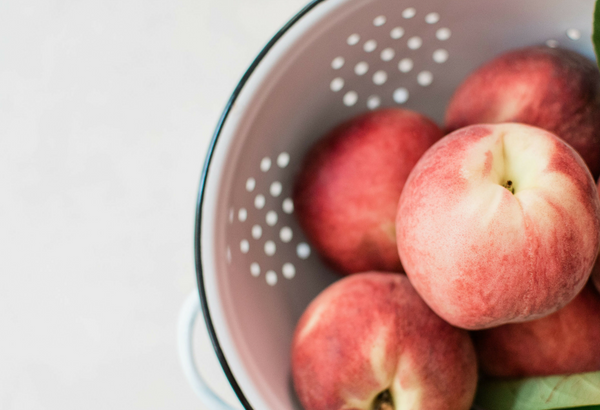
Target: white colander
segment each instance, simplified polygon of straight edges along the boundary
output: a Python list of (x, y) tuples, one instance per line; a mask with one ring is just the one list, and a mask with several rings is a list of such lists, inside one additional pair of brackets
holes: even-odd
[[(513, 48), (537, 44), (567, 47), (594, 59), (590, 37), (594, 0), (316, 0), (309, 4), (274, 37), (247, 71), (227, 106), (210, 147), (200, 185), (197, 211), (196, 250), (198, 284), (202, 308), (217, 355), (244, 408), (260, 410), (284, 410), (301, 409), (294, 395), (290, 375), (290, 344), (296, 321), (310, 301), (328, 284), (339, 278), (324, 265), (312, 249), (294, 218), (291, 194), (294, 177), (308, 148), (332, 127), (357, 114), (377, 107), (400, 106), (421, 112), (441, 124), (445, 107), (456, 86), (476, 67), (500, 53)], [(190, 380), (210, 409), (229, 409), (205, 387), (193, 366), (189, 336), (199, 299), (196, 292), (182, 311), (180, 342), (183, 363)]]

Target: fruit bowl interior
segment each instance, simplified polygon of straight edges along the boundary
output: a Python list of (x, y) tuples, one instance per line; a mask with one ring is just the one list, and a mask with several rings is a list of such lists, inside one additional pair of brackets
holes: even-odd
[(441, 125), (446, 105), (456, 86), (477, 66), (506, 50), (536, 44), (573, 49), (594, 59), (590, 37), (593, 0), (563, 1), (506, 0), (501, 2), (488, 0), (325, 0), (311, 4), (278, 34), (258, 58), (242, 81), (217, 131), (199, 201), (197, 234), (198, 274), (201, 296), (206, 303), (209, 326), (214, 333), (215, 344), (234, 387), (248, 408), (288, 410), (301, 408), (295, 399), (290, 377), (290, 345), (295, 324), (308, 303), (325, 287), (340, 277), (323, 264), (306, 239), (295, 220), (291, 195), (294, 178), (309, 147), (333, 126), (359, 113), (382, 107), (399, 106), (423, 113)]

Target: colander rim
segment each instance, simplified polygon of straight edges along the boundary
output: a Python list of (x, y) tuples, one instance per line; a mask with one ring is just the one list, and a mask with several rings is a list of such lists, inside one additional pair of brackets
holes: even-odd
[(297, 13), (272, 37), (255, 58), (241, 78), (231, 95), (218, 121), (210, 143), (207, 152), (201, 173), (196, 206), (194, 242), (194, 248), (197, 285), (199, 294), (201, 310), (206, 324), (212, 345), (221, 366), (232, 388), (245, 410), (254, 410), (238, 384), (233, 374), (218, 340), (209, 310), (203, 278), (201, 243), (201, 231), (202, 209), (206, 184), (216, 144), (233, 105), (253, 72), (279, 39), (297, 22), (317, 5), (327, 0), (312, 0)]

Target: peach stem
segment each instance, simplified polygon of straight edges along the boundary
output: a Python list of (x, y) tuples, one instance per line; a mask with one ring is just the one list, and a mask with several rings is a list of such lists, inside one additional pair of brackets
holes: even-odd
[(378, 395), (375, 399), (373, 403), (372, 410), (394, 410), (393, 402), (391, 394), (389, 390), (385, 390)]
[(510, 191), (513, 195), (515, 193), (515, 189), (513, 184), (511, 180), (508, 180), (504, 185), (503, 183), (503, 187)]

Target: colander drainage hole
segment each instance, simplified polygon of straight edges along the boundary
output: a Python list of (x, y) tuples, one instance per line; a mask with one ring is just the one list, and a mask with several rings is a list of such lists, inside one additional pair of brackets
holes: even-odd
[(266, 272), (265, 277), (267, 284), (274, 286), (277, 282), (278, 279), (277, 276), (276, 272), (270, 270)]
[(238, 212), (238, 218), (240, 222), (242, 222), (246, 221), (248, 214), (246, 209), (244, 208), (240, 208)]
[(406, 73), (410, 72), (413, 69), (414, 65), (413, 60), (409, 58), (405, 58), (399, 61), (398, 68), (400, 72)]
[(381, 103), (381, 102), (380, 98), (376, 95), (372, 95), (374, 96), (370, 96), (367, 101), (367, 107), (372, 110), (373, 110), (379, 107)]
[(341, 69), (343, 66), (345, 62), (345, 60), (343, 57), (339, 56), (332, 60), (331, 67), (335, 70)]
[(355, 45), (360, 41), (360, 37), (358, 34), (354, 33), (347, 38), (347, 44), (350, 45)]
[(437, 13), (433, 12), (426, 15), (425, 18), (426, 23), (430, 24), (434, 24), (438, 22), (440, 19), (440, 15)]
[(290, 160), (290, 155), (286, 152), (281, 152), (277, 158), (277, 163), (280, 168), (284, 168), (289, 164)]
[(330, 86), (331, 91), (336, 92), (340, 91), (343, 87), (344, 86), (344, 82), (343, 78), (339, 77), (337, 77), (331, 81)]
[(401, 104), (402, 104), (408, 101), (409, 97), (409, 93), (407, 89), (402, 87), (397, 89), (396, 89), (393, 94), (393, 98), (396, 103)]
[(252, 276), (257, 277), (259, 276), (261, 271), (260, 267), (258, 263), (255, 262), (250, 265), (250, 271)]
[(245, 254), (248, 253), (249, 249), (249, 242), (245, 239), (240, 242), (240, 248), (241, 252)]
[(401, 27), (394, 27), (390, 32), (390, 34), (391, 38), (395, 39), (399, 39), (403, 37), (405, 33), (405, 30)]
[(427, 71), (423, 71), (418, 74), (417, 79), (418, 84), (422, 86), (429, 86), (433, 81), (433, 76), (431, 72)]
[(402, 12), (402, 16), (406, 19), (409, 19), (414, 17), (416, 14), (416, 9), (412, 7), (406, 9)]
[(356, 75), (362, 76), (363, 75), (368, 71), (369, 67), (368, 63), (367, 63), (363, 61), (358, 63), (357, 63), (354, 69)]
[(269, 188), (270, 193), (273, 197), (277, 197), (281, 194), (282, 190), (282, 184), (278, 181), (274, 181), (270, 186), (270, 190)]
[(280, 238), (282, 242), (287, 243), (291, 241), (293, 237), (293, 232), (291, 228), (286, 226), (280, 229)]
[(412, 50), (416, 50), (422, 47), (423, 41), (420, 37), (416, 36), (414, 36), (409, 39), (407, 43), (408, 47)]
[(348, 91), (344, 96), (343, 101), (346, 106), (351, 106), (355, 105), (358, 99), (358, 94), (354, 91)]
[(296, 274), (296, 270), (294, 265), (290, 263), (285, 263), (282, 268), (282, 273), (284, 277), (288, 279), (292, 279), (295, 275)]
[(366, 42), (363, 47), (364, 51), (369, 53), (373, 51), (377, 48), (377, 42), (374, 40), (370, 40)]
[(581, 37), (581, 32), (577, 29), (573, 28), (566, 30), (566, 34), (568, 38), (575, 41), (580, 39)]
[(380, 58), (384, 61), (390, 61), (394, 58), (395, 54), (395, 51), (391, 48), (387, 48), (381, 51)]
[(260, 165), (260, 169), (264, 172), (268, 172), (271, 167), (271, 163), (272, 165), (271, 159), (267, 157), (266, 157), (262, 159)]
[(276, 252), (276, 246), (274, 242), (270, 240), (265, 243), (264, 248), (265, 254), (267, 254), (269, 256), (273, 256)]
[(441, 41), (445, 41), (449, 39), (451, 35), (451, 33), (450, 29), (446, 28), (441, 28), (437, 30), (436, 35), (437, 39)]
[(262, 227), (259, 225), (257, 224), (252, 227), (252, 229), (251, 234), (254, 239), (260, 239), (262, 235)]
[(439, 49), (435, 51), (434, 50), (433, 57), (434, 62), (441, 64), (447, 61), (449, 57), (449, 54), (447, 50), (443, 49)]
[(381, 16), (377, 16), (373, 21), (373, 25), (378, 27), (384, 25), (386, 21), (386, 17), (383, 15), (379, 15)]
[(298, 257), (302, 259), (306, 259), (310, 256), (311, 252), (310, 246), (306, 243), (302, 242), (297, 245), (296, 252)]
[(254, 190), (256, 186), (256, 182), (254, 178), (248, 178), (246, 182), (246, 189), (248, 192), (252, 192)]
[(278, 217), (278, 216), (276, 212), (271, 210), (272, 211), (267, 212), (266, 217), (266, 222), (269, 226), (273, 226), (277, 223)]
[(283, 210), (285, 213), (289, 214), (293, 213), (294, 209), (294, 207), (293, 202), (291, 198), (287, 198), (283, 200), (282, 206)]
[(255, 197), (254, 205), (255, 204), (256, 209), (262, 209), (265, 205), (266, 200), (264, 196), (261, 194), (260, 194)]
[(382, 70), (380, 70), (373, 74), (373, 80), (374, 84), (379, 85), (380, 85), (384, 84), (387, 80), (388, 77), (386, 72)]

